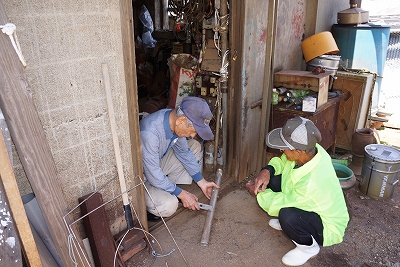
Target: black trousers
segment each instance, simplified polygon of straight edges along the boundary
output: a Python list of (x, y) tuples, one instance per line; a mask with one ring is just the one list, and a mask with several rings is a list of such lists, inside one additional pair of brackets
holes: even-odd
[[(294, 207), (285, 207), (287, 208), (282, 208), (279, 212), (278, 218), (282, 229), (286, 236), (297, 243), (303, 245), (311, 245), (313, 242), (311, 236), (315, 239), (318, 244), (322, 246), (323, 244), (323, 226), (322, 221), (320, 217), (317, 213), (305, 211)], [(275, 176), (271, 175), (270, 181), (267, 187), (268, 188), (275, 192), (281, 192), (281, 175)]]

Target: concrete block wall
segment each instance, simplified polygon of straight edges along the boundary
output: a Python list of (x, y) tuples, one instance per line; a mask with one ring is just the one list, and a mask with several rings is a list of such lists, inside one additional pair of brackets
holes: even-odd
[[(53, 155), (68, 204), (72, 210), (78, 203), (78, 198), (100, 188), (110, 180), (116, 178), (101, 191), (104, 201), (112, 199), (121, 193), (119, 184), (102, 73), (102, 63), (108, 64), (118, 134), (125, 176), (128, 188), (133, 186), (133, 175), (129, 133), (120, 23), (120, 9), (118, 0), (90, 0), (86, 1), (70, 0), (23, 0), (8, 0), (3, 2), (10, 22), (15, 24), (17, 28), (16, 32), (27, 64), (26, 73), (30, 89)], [(122, 200), (120, 197), (105, 206), (113, 233), (119, 232), (125, 226), (122, 213)], [(31, 190), (20, 164), (15, 160), (15, 168), (21, 195), (29, 194)], [(79, 208), (72, 216), (79, 217)], [(134, 190), (129, 194), (135, 194)]]

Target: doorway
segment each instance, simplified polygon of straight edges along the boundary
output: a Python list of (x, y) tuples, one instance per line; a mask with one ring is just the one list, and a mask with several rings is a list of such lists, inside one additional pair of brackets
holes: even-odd
[(215, 136), (214, 140), (205, 142), (197, 136), (198, 141), (208, 148), (213, 147), (206, 153), (204, 148), (203, 171), (207, 165), (212, 165), (212, 169), (223, 165), (226, 145), (224, 135), (226, 130), (221, 122), (221, 116), (227, 108), (223, 103), (221, 91), (228, 82), (227, 77), (229, 36), (228, 32), (229, 10), (227, 2), (223, 0), (173, 0), (165, 1), (133, 1), (135, 53), (135, 61), (137, 73), (137, 94), (140, 119), (163, 108), (176, 108), (185, 96), (196, 96), (205, 99), (213, 113), (213, 118), (210, 123), (211, 128)]

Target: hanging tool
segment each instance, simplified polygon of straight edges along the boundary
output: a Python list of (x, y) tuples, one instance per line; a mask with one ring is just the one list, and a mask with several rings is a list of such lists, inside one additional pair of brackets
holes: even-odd
[[(203, 209), (208, 210), (207, 217), (205, 223), (201, 240), (201, 244), (205, 246), (209, 245), (208, 244), (211, 228), (217, 198), (219, 189), (218, 188), (214, 188), (212, 192), (211, 198), (210, 201), (210, 205), (199, 203), (200, 208)], [(218, 169), (216, 173), (215, 185), (220, 186), (220, 184), (222, 176), (222, 170)]]

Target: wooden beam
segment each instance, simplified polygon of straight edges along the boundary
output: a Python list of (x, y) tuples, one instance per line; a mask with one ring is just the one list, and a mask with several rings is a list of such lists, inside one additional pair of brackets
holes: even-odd
[[(12, 225), (7, 225), (7, 231), (2, 231), (3, 241), (2, 248), (0, 251), (0, 257), (2, 266), (7, 266), (11, 267), (16, 266), (22, 266), (22, 258), (17, 258), (21, 256), (19, 243), (20, 241), (26, 256), (26, 259), (30, 266), (42, 266), (42, 264), (38, 251), (22, 201), (11, 164), (2, 132), (0, 129), (0, 176), (1, 180), (0, 189), (0, 199), (5, 200), (6, 197), (14, 224)], [(5, 236), (14, 229), (17, 230), (18, 236)], [(14, 240), (18, 246), (11, 244)], [(11, 240), (7, 244), (6, 239)]]
[(277, 16), (278, 12), (279, 0), (269, 0), (268, 13), (267, 37), (266, 42), (266, 50), (264, 72), (264, 84), (262, 98), (262, 106), (261, 117), (260, 126), (261, 124), (258, 143), (258, 147), (256, 171), (260, 170), (265, 164), (265, 136), (268, 132), (269, 128), (268, 121), (269, 123), (272, 92), (271, 88), (272, 84), (273, 74), (272, 72), (274, 63), (275, 41), (276, 34), (277, 28)]
[[(129, 125), (131, 148), (133, 172), (143, 178), (142, 155), (140, 143), (139, 116), (139, 111), (137, 93), (137, 76), (135, 58), (135, 50), (134, 33), (133, 16), (132, 1), (128, 0), (120, 0), (121, 27), (122, 35), (123, 52), (125, 76), (126, 90)], [(148, 230), (148, 227), (146, 211), (144, 190), (144, 186), (139, 186), (135, 191), (138, 204), (137, 210), (139, 214), (139, 218), (145, 230)], [(135, 180), (136, 185), (140, 182), (137, 178)]]
[[(11, 43), (9, 36), (0, 32), (0, 107), (2, 110), (22, 164), (42, 212), (59, 255), (65, 267), (74, 265), (68, 254), (68, 232), (63, 221), (63, 216), (69, 211), (59, 179), (54, 160), (41, 123), (39, 116), (32, 100), (31, 94), (24, 69)], [(4, 25), (9, 22), (2, 1), (0, 0), (0, 25)]]

